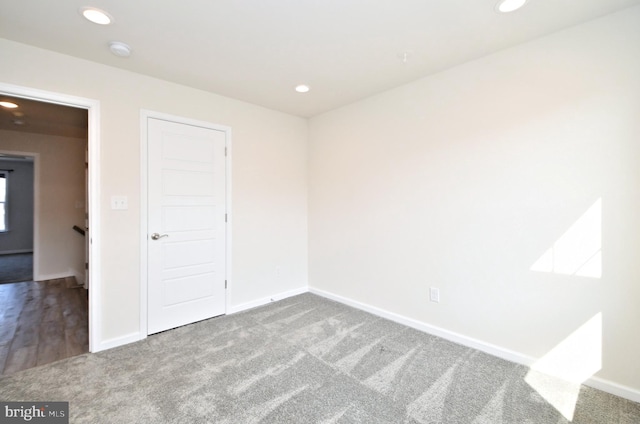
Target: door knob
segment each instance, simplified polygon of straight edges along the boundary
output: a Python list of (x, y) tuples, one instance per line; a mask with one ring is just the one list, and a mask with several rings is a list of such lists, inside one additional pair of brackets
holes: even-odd
[(154, 240), (159, 240), (159, 239), (164, 237), (168, 237), (168, 234), (162, 234), (154, 233), (151, 235), (151, 239)]

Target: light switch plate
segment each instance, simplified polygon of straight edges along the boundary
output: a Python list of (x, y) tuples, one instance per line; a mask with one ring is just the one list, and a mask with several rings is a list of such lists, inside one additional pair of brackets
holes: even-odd
[(111, 209), (114, 210), (127, 210), (128, 208), (128, 200), (127, 196), (111, 196)]

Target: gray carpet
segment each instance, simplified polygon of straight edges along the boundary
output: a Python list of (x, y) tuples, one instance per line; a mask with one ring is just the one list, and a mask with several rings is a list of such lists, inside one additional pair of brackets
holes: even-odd
[(22, 254), (16, 254), (0, 255), (0, 284), (18, 282), (29, 281), (33, 280), (33, 253), (24, 253)]
[(640, 423), (640, 405), (587, 387), (581, 388), (572, 422), (565, 418), (525, 382), (526, 368), (310, 294), (305, 294), (246, 312), (205, 321), (149, 337), (144, 341), (103, 352), (83, 355), (19, 373), (0, 379), (0, 400), (70, 401), (71, 423), (206, 423), (229, 424), (272, 423), (408, 423), (515, 423)]

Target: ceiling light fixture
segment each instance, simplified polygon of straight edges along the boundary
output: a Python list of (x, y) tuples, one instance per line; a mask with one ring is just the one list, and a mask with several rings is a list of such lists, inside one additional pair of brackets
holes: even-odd
[(101, 25), (108, 25), (113, 22), (113, 18), (106, 12), (102, 10), (92, 7), (84, 7), (80, 9), (81, 14), (88, 20), (94, 23)]
[(496, 10), (501, 13), (507, 13), (515, 11), (519, 9), (524, 6), (527, 0), (500, 0), (496, 6)]
[(111, 52), (115, 55), (119, 57), (128, 58), (131, 54), (131, 48), (126, 44), (122, 42), (116, 41), (114, 41), (109, 43), (109, 47)]
[(3, 108), (13, 109), (18, 107), (18, 105), (12, 102), (4, 101), (0, 101), (0, 106), (5, 107)]
[(295, 87), (295, 91), (299, 93), (306, 93), (310, 91), (310, 87), (307, 85), (302, 84)]

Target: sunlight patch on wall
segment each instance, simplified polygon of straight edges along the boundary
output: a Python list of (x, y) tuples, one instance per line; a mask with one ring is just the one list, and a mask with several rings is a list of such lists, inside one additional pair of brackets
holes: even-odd
[(602, 241), (602, 201), (600, 197), (532, 266), (532, 271), (596, 278), (602, 278), (602, 257), (601, 253)]
[(525, 377), (525, 381), (566, 418), (571, 421), (573, 417), (580, 390), (581, 384), (601, 369), (602, 365), (602, 313), (598, 313), (555, 347), (533, 365)]

